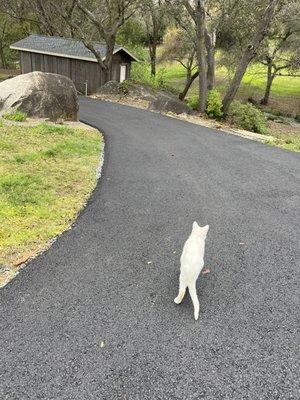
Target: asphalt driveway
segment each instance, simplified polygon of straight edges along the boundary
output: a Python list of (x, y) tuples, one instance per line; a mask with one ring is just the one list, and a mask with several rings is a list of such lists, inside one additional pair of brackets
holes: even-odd
[[(13, 281), (0, 291), (0, 336), (1, 342), (0, 399), (85, 399), (125, 400), (190, 399), (299, 399), (299, 257), (299, 197), (300, 155), (238, 137), (145, 111), (105, 102), (80, 99), (80, 119), (104, 131), (106, 143), (104, 167), (101, 180), (73, 229), (64, 233), (49, 250), (30, 263)], [(188, 295), (179, 307), (172, 302), (177, 293), (180, 254), (183, 243), (189, 234), (193, 220), (211, 225), (207, 240), (206, 265), (212, 271), (198, 280), (200, 315), (198, 322), (194, 322), (191, 302)]]

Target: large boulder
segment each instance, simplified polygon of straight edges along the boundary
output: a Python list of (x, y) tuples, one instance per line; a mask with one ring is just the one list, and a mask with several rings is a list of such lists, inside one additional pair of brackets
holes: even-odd
[(67, 77), (55, 74), (36, 71), (30, 73), (17, 76), (0, 83), (0, 115), (5, 112), (11, 112), (18, 110), (26, 113), (29, 117), (48, 118), (55, 120), (62, 118), (68, 120), (77, 120), (78, 106), (78, 101), (76, 89), (72, 81)]
[(166, 96), (164, 95), (160, 95), (162, 96), (158, 96), (155, 100), (150, 103), (148, 109), (153, 111), (162, 112), (171, 112), (175, 114), (191, 114), (192, 110), (182, 101), (178, 99), (171, 97)]
[(155, 90), (150, 86), (145, 84), (137, 83), (127, 80), (125, 85), (116, 81), (109, 81), (99, 88), (96, 95), (102, 96), (100, 95), (111, 96), (120, 95), (125, 96), (127, 95), (133, 99), (143, 100), (150, 101), (155, 101), (158, 97), (163, 96), (170, 98), (172, 97), (172, 94), (165, 92), (161, 90)]
[(102, 95), (115, 95), (122, 94), (123, 92), (122, 88), (122, 84), (116, 81), (108, 81), (102, 86), (98, 89), (97, 94)]
[(160, 93), (149, 86), (144, 84), (130, 83), (129, 88), (129, 93), (132, 97), (143, 100), (150, 101), (154, 101)]

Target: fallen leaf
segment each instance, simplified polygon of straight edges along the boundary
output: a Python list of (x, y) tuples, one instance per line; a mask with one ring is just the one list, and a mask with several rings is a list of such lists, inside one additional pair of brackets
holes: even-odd
[(175, 252), (177, 251), (173, 251), (173, 254), (177, 253)]
[(105, 341), (101, 341), (100, 344), (100, 348), (104, 348), (106, 345)]
[(148, 261), (147, 263), (148, 265), (152, 264), (152, 261)]
[(210, 269), (208, 268), (207, 268), (201, 272), (203, 273), (201, 274), (205, 275), (209, 273), (210, 273)]

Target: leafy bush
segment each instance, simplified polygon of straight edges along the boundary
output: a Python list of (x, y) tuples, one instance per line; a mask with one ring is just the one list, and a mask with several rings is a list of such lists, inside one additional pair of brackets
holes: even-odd
[(161, 89), (165, 88), (165, 69), (163, 68), (159, 69), (154, 77), (151, 74), (150, 64), (149, 63), (144, 61), (145, 62), (134, 63), (132, 67), (132, 71), (131, 76), (132, 80), (138, 83), (140, 83), (148, 85), (155, 89)]
[(243, 129), (251, 131), (262, 134), (267, 134), (267, 129), (266, 120), (262, 112), (253, 105), (249, 103), (245, 104), (239, 102), (239, 101), (235, 101), (231, 104), (229, 112), (228, 117), (229, 122)]
[(266, 117), (267, 120), (273, 121), (281, 123), (284, 123), (284, 118), (280, 116), (278, 116), (271, 114), (267, 114)]
[(206, 112), (209, 117), (218, 119), (222, 117), (223, 116), (222, 107), (222, 102), (220, 94), (217, 90), (212, 90), (208, 92)]
[(124, 80), (121, 84), (121, 89), (122, 93), (126, 95), (127, 94), (129, 93), (129, 80)]
[(277, 109), (269, 108), (264, 108), (264, 111), (278, 117), (283, 116), (284, 116), (284, 112), (281, 111)]
[(5, 119), (14, 121), (19, 122), (24, 122), (26, 120), (27, 116), (27, 114), (21, 111), (17, 111), (19, 110), (13, 112), (7, 113), (5, 113), (1, 116)]
[(197, 110), (199, 105), (199, 98), (196, 96), (194, 96), (187, 99), (187, 105), (194, 110)]

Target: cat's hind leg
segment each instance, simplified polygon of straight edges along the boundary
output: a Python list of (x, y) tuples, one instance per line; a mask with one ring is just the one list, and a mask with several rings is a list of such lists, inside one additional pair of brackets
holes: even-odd
[(196, 281), (195, 283), (188, 286), (190, 295), (193, 303), (194, 309), (194, 316), (195, 320), (197, 320), (199, 316), (199, 303), (197, 294), (196, 289)]
[(174, 301), (176, 304), (180, 304), (182, 301), (184, 297), (186, 291), (187, 285), (185, 284), (180, 280), (179, 288), (179, 292), (177, 297), (174, 300)]

